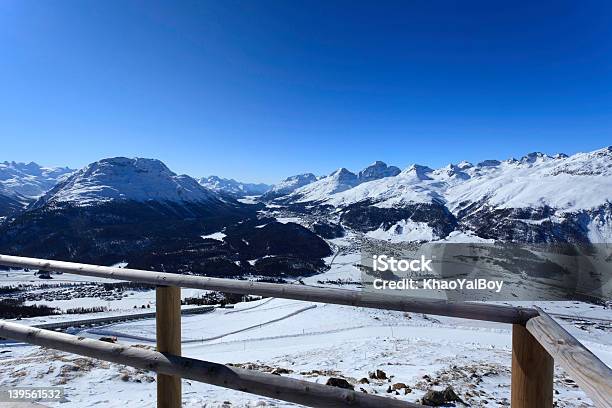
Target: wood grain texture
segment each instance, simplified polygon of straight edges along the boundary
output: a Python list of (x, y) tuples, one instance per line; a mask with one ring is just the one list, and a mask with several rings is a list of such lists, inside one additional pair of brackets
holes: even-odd
[[(167, 286), (162, 287), (158, 286), (156, 289), (156, 329), (157, 351), (161, 353), (178, 356), (181, 356), (181, 291), (179, 287)], [(157, 379), (157, 408), (180, 408), (182, 404), (181, 378), (178, 376), (173, 376), (165, 374), (158, 374)]]
[(559, 364), (591, 399), (597, 407), (612, 408), (612, 369), (604, 363), (541, 309), (537, 308), (541, 316), (529, 320), (526, 325), (526, 330), (533, 335), (546, 351), (553, 357), (555, 362)]
[(547, 352), (527, 330), (524, 326), (514, 324), (512, 331), (512, 356), (511, 401), (511, 408), (553, 408), (553, 372), (554, 364), (553, 359)]

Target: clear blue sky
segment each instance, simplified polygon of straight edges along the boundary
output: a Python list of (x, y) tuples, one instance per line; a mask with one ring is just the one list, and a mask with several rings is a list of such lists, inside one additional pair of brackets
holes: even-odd
[(437, 166), (466, 159), (506, 158), (537, 150), (550, 153), (586, 151), (612, 144), (612, 2), (608, 1), (319, 1), (184, 1), (180, 2), (63, 0), (59, 1), (1, 0), (0, 9), (0, 160), (35, 161), (43, 164), (79, 167), (103, 157), (122, 155), (159, 158), (175, 171), (196, 176), (214, 174), (246, 180), (272, 182), (293, 174), (308, 171), (323, 175), (341, 166), (356, 170), (377, 159), (403, 167), (414, 162)]

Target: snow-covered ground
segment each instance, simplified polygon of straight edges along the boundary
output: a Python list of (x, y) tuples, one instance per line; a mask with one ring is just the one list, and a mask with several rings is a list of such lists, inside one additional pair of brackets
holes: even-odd
[(226, 236), (227, 235), (222, 232), (216, 232), (211, 234), (200, 236), (204, 239), (212, 239), (220, 241), (222, 241)]
[[(43, 305), (55, 308), (61, 311), (76, 308), (104, 307), (109, 311), (104, 313), (68, 315), (64, 314), (51, 316), (26, 318), (21, 321), (27, 324), (35, 324), (102, 317), (126, 314), (131, 312), (138, 313), (150, 312), (155, 309), (140, 310), (144, 307), (152, 308), (155, 304), (155, 290), (126, 290), (118, 294), (108, 297), (101, 297), (97, 296), (98, 291), (92, 290), (89, 296), (76, 296), (77, 290), (85, 292), (90, 288), (95, 288), (95, 285), (103, 283), (113, 283), (118, 281), (109, 279), (68, 274), (52, 274), (52, 279), (39, 279), (34, 271), (16, 270), (9, 271), (0, 271), (0, 286), (8, 287), (22, 285), (27, 285), (33, 287), (27, 291), (31, 296), (40, 295), (42, 299), (25, 301), (24, 305)], [(199, 297), (209, 291), (186, 288), (181, 291), (181, 298)]]
[[(509, 325), (452, 318), (277, 299), (263, 299), (255, 302), (240, 303), (233, 309), (217, 309), (213, 313), (183, 317), (183, 355), (190, 357), (262, 370), (268, 372), (278, 368), (286, 370), (284, 375), (325, 384), (329, 377), (342, 377), (355, 385), (355, 389), (415, 402), (428, 390), (452, 385), (457, 394), (472, 406), (509, 406), (510, 389), (511, 329)], [(134, 408), (154, 406), (156, 392), (153, 374), (139, 370), (21, 344), (7, 343), (0, 346), (0, 386), (43, 386), (54, 385), (66, 387), (67, 402), (54, 406), (71, 407), (103, 406), (108, 407), (130, 406)], [(578, 302), (550, 302), (538, 304), (555, 315), (578, 316), (557, 320), (608, 365), (612, 365), (611, 311), (602, 307)], [(287, 407), (294, 405), (190, 381), (183, 381), (184, 407), (245, 407), (264, 406)], [(359, 261), (359, 253), (350, 250), (352, 236), (331, 241), (339, 251), (327, 259), (332, 268), (323, 274), (303, 279), (306, 285), (331, 285), (338, 280), (358, 283), (361, 274), (355, 266)], [(121, 342), (152, 347), (155, 334), (155, 320), (140, 320), (81, 330), (78, 334), (93, 338), (111, 334), (118, 336)], [(592, 407), (586, 396), (560, 368), (555, 372), (555, 399), (559, 407)], [(358, 381), (377, 369), (383, 370), (391, 380), (370, 379), (364, 385)], [(387, 393), (389, 386), (401, 382), (408, 386), (411, 392)], [(354, 289), (356, 285), (342, 285), (343, 289)], [(149, 297), (154, 292), (139, 292)]]

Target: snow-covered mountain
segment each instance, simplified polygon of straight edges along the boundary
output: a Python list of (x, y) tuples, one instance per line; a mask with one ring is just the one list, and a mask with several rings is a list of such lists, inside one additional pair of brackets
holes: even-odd
[(359, 184), (359, 177), (345, 168), (340, 168), (328, 176), (306, 185), (292, 192), (291, 197), (307, 197), (307, 199), (302, 199), (297, 201), (320, 201), (324, 200), (330, 195), (350, 189)]
[(83, 206), (97, 205), (113, 201), (131, 201), (142, 202), (151, 201), (180, 203), (185, 202), (206, 202), (219, 199), (216, 194), (200, 185), (195, 179), (185, 175), (177, 175), (170, 170), (160, 161), (155, 159), (115, 157), (101, 160), (93, 163), (76, 172), (58, 184), (38, 200), (31, 208), (39, 208), (45, 206), (60, 206), (64, 205)]
[(230, 179), (223, 178), (212, 175), (214, 176), (204, 177), (198, 180), (201, 185), (216, 192), (228, 194), (235, 197), (254, 196), (258, 196), (268, 192), (271, 188), (271, 186), (263, 183), (245, 183)]
[[(72, 174), (20, 213), (0, 223), (0, 253), (103, 264), (123, 262), (142, 269), (166, 270), (222, 276), (240, 276), (244, 274), (305, 276), (314, 273), (325, 266), (321, 258), (332, 254), (328, 244), (313, 232), (298, 224), (276, 222), (273, 218), (258, 218), (258, 206), (244, 204), (233, 198), (205, 188), (194, 179), (185, 175), (176, 175), (159, 160), (136, 158), (115, 157), (97, 161)], [(222, 235), (222, 239), (209, 238)]]
[(33, 162), (27, 163), (6, 162), (0, 163), (0, 185), (3, 186), (7, 194), (14, 196), (16, 195), (24, 197), (27, 199), (34, 199), (40, 196), (57, 184), (57, 183), (75, 170), (65, 167), (43, 167)]
[(276, 198), (287, 195), (304, 186), (314, 182), (318, 179), (314, 174), (310, 173), (303, 174), (295, 175), (287, 178), (281, 182), (272, 186), (270, 190), (261, 198), (267, 200), (275, 199)]
[(385, 232), (392, 230), (407, 234), (415, 228), (406, 227), (406, 221), (437, 224), (435, 230), (430, 239), (443, 238), (452, 232), (442, 226), (456, 225), (457, 229), (488, 238), (522, 240), (532, 242), (564, 240), (606, 242), (612, 240), (612, 146), (595, 151), (568, 156), (563, 154), (551, 156), (540, 153), (531, 153), (520, 159), (486, 160), (475, 165), (467, 162), (452, 164), (435, 170), (421, 165), (413, 165), (395, 175), (359, 183), (359, 177), (342, 169), (325, 178), (297, 190), (283, 200), (287, 203), (302, 203), (330, 205), (343, 210), (343, 221), (353, 227), (362, 226), (364, 230), (381, 229)]
[(439, 192), (432, 188), (423, 188), (424, 185), (434, 184), (436, 182), (428, 176), (433, 171), (427, 167), (418, 165), (413, 165), (392, 177), (388, 177), (363, 183), (353, 188), (325, 197), (321, 200), (314, 197), (322, 197), (312, 194), (303, 196), (299, 201), (319, 201), (336, 206), (344, 206), (361, 202), (367, 200), (373, 203), (376, 202), (377, 207), (391, 207), (400, 205), (406, 203), (428, 203), (440, 198)]
[(324, 201), (331, 195), (349, 190), (363, 183), (371, 181), (395, 176), (400, 173), (400, 169), (394, 166), (389, 166), (381, 161), (377, 161), (372, 164), (361, 171), (357, 174), (353, 173), (345, 168), (341, 168), (328, 175), (297, 189), (289, 193), (288, 202), (304, 202), (313, 201), (317, 202)]
[(393, 176), (356, 184), (356, 176), (345, 169), (340, 169), (331, 175), (295, 192), (294, 200), (298, 202), (318, 202), (336, 205), (347, 205), (369, 200), (379, 207), (388, 207), (403, 203), (417, 203), (441, 200), (454, 210), (464, 207), (465, 203), (484, 202), (495, 208), (515, 208), (548, 206), (564, 212), (596, 208), (612, 198), (612, 146), (589, 153), (580, 153), (569, 157), (565, 155), (549, 156), (539, 153), (532, 153), (518, 160), (510, 159), (502, 161), (488, 160), (475, 165), (465, 162), (456, 165), (452, 164), (436, 170), (420, 165), (413, 165)]
[(496, 161), (487, 161), (474, 166), (464, 163), (457, 165), (451, 165), (435, 170), (422, 166), (414, 165), (403, 171), (396, 177), (378, 180), (363, 184), (350, 191), (328, 197), (324, 201), (336, 204), (347, 204), (369, 199), (377, 202), (377, 206), (391, 206), (399, 203), (420, 202), (428, 202), (434, 199), (441, 200), (454, 212), (464, 207), (468, 203), (481, 202), (495, 208), (534, 208), (547, 206), (563, 212), (593, 209), (612, 199), (612, 148), (607, 148), (588, 153), (581, 153), (570, 157), (560, 156), (553, 157), (540, 154), (526, 156), (519, 160), (511, 159), (500, 162)]
[(538, 153), (533, 153), (518, 160), (510, 159), (493, 166), (478, 166), (465, 170), (469, 178), (461, 182), (449, 182), (445, 195), (452, 210), (460, 209), (465, 201), (478, 202), (484, 199), (487, 205), (496, 208), (534, 208), (547, 206), (562, 212), (570, 212), (593, 209), (612, 199), (612, 146), (589, 153), (581, 153), (568, 157), (562, 154), (553, 157)]
[[(313, 232), (327, 238), (341, 236), (346, 228), (373, 237), (398, 241), (483, 239), (535, 243), (583, 243), (612, 242), (612, 146), (587, 153), (549, 156), (541, 153), (531, 153), (519, 159), (487, 160), (474, 164), (462, 162), (435, 169), (422, 165), (413, 165), (403, 170), (377, 162), (357, 174), (343, 168), (319, 179), (311, 173), (291, 177), (273, 187), (262, 199), (277, 204), (269, 208), (306, 214)], [(242, 204), (226, 194), (206, 188), (189, 176), (175, 174), (159, 160), (117, 157), (98, 161), (68, 176), (19, 215), (14, 212), (28, 199), (0, 185), (0, 217), (11, 215), (0, 224), (0, 245), (16, 253), (29, 249), (32, 255), (53, 257), (54, 253), (67, 258), (88, 242), (86, 250), (92, 252), (92, 262), (109, 255), (109, 248), (118, 254), (153, 248), (162, 252), (179, 244), (184, 237), (188, 237), (189, 247), (205, 233), (219, 231), (237, 222), (255, 219), (271, 227), (259, 228), (260, 224), (245, 223), (245, 229), (236, 228), (229, 253), (248, 253), (241, 238), (266, 234), (253, 240), (267, 242), (282, 235), (281, 246), (300, 238), (313, 239), (305, 231), (292, 230), (261, 219), (256, 207)], [(221, 256), (229, 250), (209, 247), (210, 256)], [(66, 234), (60, 239), (56, 231), (66, 226)], [(97, 231), (85, 240), (82, 233), (89, 230)], [(265, 255), (271, 246), (264, 246), (258, 253)], [(295, 245), (283, 249), (287, 255)]]
[(200, 185), (194, 178), (174, 174), (160, 161), (151, 159), (116, 157), (101, 160), (90, 164), (66, 178), (19, 214), (0, 225), (0, 246), (5, 252), (60, 259), (70, 259), (77, 257), (91, 261), (106, 263), (120, 258), (133, 259), (144, 254), (140, 251), (166, 251), (190, 237), (197, 240), (203, 232), (244, 218), (250, 212), (233, 199), (221, 197)]

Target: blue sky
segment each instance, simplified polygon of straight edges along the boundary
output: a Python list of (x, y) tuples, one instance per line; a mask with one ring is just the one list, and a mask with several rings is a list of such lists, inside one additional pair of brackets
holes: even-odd
[(181, 2), (64, 0), (58, 1), (2, 0), (0, 4), (0, 160), (35, 161), (43, 164), (79, 167), (101, 158), (121, 155), (159, 158), (175, 171), (196, 176), (214, 174), (250, 181), (274, 182), (292, 174), (311, 171), (322, 175), (342, 166), (357, 170), (378, 159), (403, 167), (414, 162), (436, 166), (458, 161), (519, 156), (531, 151), (574, 153), (612, 145), (612, 3), (608, 1), (501, 2), (443, 1), (185, 1)]

